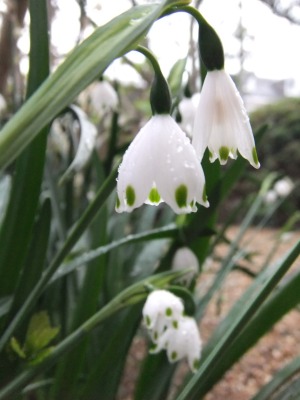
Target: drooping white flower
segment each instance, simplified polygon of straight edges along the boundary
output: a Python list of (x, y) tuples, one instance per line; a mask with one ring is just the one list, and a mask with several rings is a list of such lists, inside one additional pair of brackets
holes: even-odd
[(176, 271), (179, 270), (184, 269), (188, 269), (191, 271), (180, 278), (177, 281), (186, 285), (189, 285), (199, 270), (199, 263), (197, 258), (193, 252), (187, 247), (182, 247), (177, 250), (172, 261), (172, 270)]
[(192, 143), (196, 150), (197, 155), (202, 159), (206, 147), (208, 147), (210, 156), (210, 161), (213, 162), (218, 158), (221, 164), (226, 164), (228, 157), (237, 158), (237, 151), (257, 169), (260, 165), (257, 156), (254, 139), (248, 116), (241, 97), (235, 85), (230, 76), (226, 73), (224, 69), (218, 70), (208, 71), (203, 86), (194, 125)]
[(269, 189), (264, 196), (263, 200), (266, 205), (271, 205), (275, 203), (278, 198), (278, 196), (275, 190), (273, 189)]
[(154, 342), (157, 342), (161, 334), (170, 326), (177, 325), (179, 320), (181, 317), (184, 310), (183, 304), (180, 298), (176, 296), (170, 292), (165, 290), (155, 290), (149, 294), (143, 308), (143, 318), (145, 325), (150, 332), (151, 337)]
[(170, 362), (175, 362), (187, 356), (189, 366), (192, 371), (195, 372), (199, 365), (199, 360), (200, 360), (202, 344), (197, 324), (194, 318), (186, 316), (183, 316), (179, 321), (178, 326), (171, 326), (162, 333), (153, 349), (152, 348), (151, 353), (157, 353), (166, 348), (168, 358)]
[(117, 183), (117, 197), (116, 211), (121, 212), (125, 211), (129, 212), (145, 203), (157, 205), (164, 200), (177, 214), (197, 211), (196, 202), (208, 207), (205, 191), (205, 181), (204, 174), (193, 147), (187, 137), (170, 115), (162, 114), (153, 116), (139, 132), (132, 142), (124, 155), (122, 164), (120, 165)]

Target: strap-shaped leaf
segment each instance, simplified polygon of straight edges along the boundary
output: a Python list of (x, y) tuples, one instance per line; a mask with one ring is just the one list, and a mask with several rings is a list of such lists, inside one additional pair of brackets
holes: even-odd
[(0, 168), (13, 161), (47, 123), (51, 121), (64, 107), (68, 106), (81, 91), (95, 79), (99, 77), (108, 66), (117, 58), (136, 47), (137, 43), (142, 39), (156, 19), (162, 14), (169, 4), (176, 5), (176, 1), (167, 0), (157, 5), (149, 5), (134, 7), (98, 29), (72, 52), (67, 58), (34, 95), (28, 100), (14, 117), (9, 121), (0, 134)]

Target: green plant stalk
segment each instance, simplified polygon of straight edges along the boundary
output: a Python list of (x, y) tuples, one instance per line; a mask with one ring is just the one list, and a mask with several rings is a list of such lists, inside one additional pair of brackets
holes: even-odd
[(37, 300), (52, 276), (58, 268), (82, 234), (91, 222), (115, 187), (118, 167), (116, 166), (100, 188), (94, 199), (80, 218), (71, 231), (68, 237), (56, 255), (53, 260), (27, 298), (23, 305), (19, 310), (4, 332), (0, 340), (0, 352), (2, 351), (5, 345), (13, 334), (14, 330), (18, 327)]
[(264, 301), (265, 299), (287, 271), (299, 255), (300, 251), (300, 241), (298, 241), (291, 250), (272, 276), (268, 278), (266, 282), (260, 287), (258, 289), (254, 299), (249, 298), (249, 304), (243, 311), (242, 315), (238, 318), (236, 322), (232, 324), (224, 334), (222, 338), (204, 361), (197, 372), (186, 385), (178, 396), (176, 400), (197, 400), (203, 393), (207, 380), (214, 372), (215, 367), (220, 362), (226, 350), (233, 342)]
[(163, 287), (175, 279), (185, 275), (188, 271), (180, 271), (178, 272), (169, 272), (153, 276), (135, 284), (124, 290), (105, 306), (85, 322), (77, 329), (56, 346), (47, 358), (39, 364), (23, 372), (5, 387), (0, 392), (0, 400), (17, 393), (37, 375), (49, 369), (60, 357), (68, 352), (72, 349), (97, 326), (110, 316), (120, 310), (126, 307), (137, 303), (145, 299), (149, 292), (148, 285), (154, 285), (158, 287)]

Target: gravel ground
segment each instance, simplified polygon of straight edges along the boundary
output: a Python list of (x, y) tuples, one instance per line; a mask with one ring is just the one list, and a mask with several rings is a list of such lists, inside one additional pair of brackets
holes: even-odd
[[(257, 390), (270, 380), (273, 374), (300, 353), (300, 310), (293, 310), (276, 324), (270, 332), (266, 335), (229, 370), (218, 384), (205, 396), (205, 400), (250, 400)], [(272, 255), (272, 262), (280, 259), (300, 237), (300, 231), (290, 233), (285, 235), (283, 240), (274, 245), (278, 232), (274, 230), (265, 229), (258, 232), (251, 228), (245, 236), (243, 242), (247, 249), (252, 255), (252, 262), (241, 264), (256, 273), (269, 253)], [(237, 271), (233, 271), (226, 280), (221, 295), (212, 301), (200, 325), (201, 334), (204, 344), (207, 342), (212, 332), (234, 303), (244, 292), (252, 280), (244, 273)], [(145, 340), (141, 337), (137, 337), (134, 342), (128, 358), (118, 400), (132, 400), (135, 381), (138, 372), (138, 368), (146, 352)], [(198, 289), (201, 293), (205, 287), (209, 287), (218, 264), (213, 262), (202, 276)], [(182, 362), (176, 373), (172, 393), (180, 383), (182, 376), (187, 370), (186, 362)], [(224, 244), (217, 248), (217, 255), (223, 258), (228, 249)], [(233, 227), (229, 229), (228, 238), (233, 239), (238, 231), (238, 227)], [(293, 269), (300, 268), (300, 258), (294, 264)]]

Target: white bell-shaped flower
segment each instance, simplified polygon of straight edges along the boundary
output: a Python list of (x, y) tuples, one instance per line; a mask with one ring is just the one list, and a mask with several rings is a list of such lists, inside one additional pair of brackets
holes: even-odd
[(173, 258), (172, 263), (172, 270), (177, 271), (183, 269), (187, 269), (191, 271), (180, 278), (176, 281), (186, 285), (189, 285), (198, 272), (199, 270), (199, 263), (197, 258), (195, 254), (187, 247), (182, 247), (177, 250)]
[(164, 331), (151, 351), (151, 353), (157, 353), (166, 348), (168, 358), (170, 362), (175, 362), (185, 357), (187, 357), (190, 369), (194, 372), (198, 369), (201, 352), (202, 344), (197, 324), (194, 318), (185, 316), (179, 320), (178, 326), (171, 326)]
[(218, 70), (208, 71), (202, 89), (199, 104), (194, 123), (192, 143), (196, 150), (197, 154), (201, 160), (207, 146), (209, 150), (210, 160), (212, 162), (218, 158), (221, 164), (226, 164), (228, 157), (237, 158), (237, 151), (256, 168), (260, 166), (257, 155), (253, 134), (247, 113), (244, 106), (243, 101), (235, 85), (230, 76), (226, 73), (224, 69)]
[(162, 114), (153, 116), (139, 132), (125, 153), (119, 169), (119, 175), (117, 181), (117, 197), (116, 211), (121, 212), (125, 211), (129, 212), (145, 203), (157, 205), (164, 200), (177, 214), (193, 212), (197, 211), (196, 202), (208, 207), (208, 203), (205, 192), (205, 178), (201, 165), (198, 160), (194, 149), (187, 137), (170, 115)]
[(149, 294), (143, 308), (143, 317), (144, 323), (147, 328), (150, 332), (151, 337), (154, 342), (157, 342), (161, 334), (170, 326), (174, 326), (178, 325), (178, 321), (182, 316), (184, 309), (181, 299), (170, 292), (165, 290), (155, 290)]

